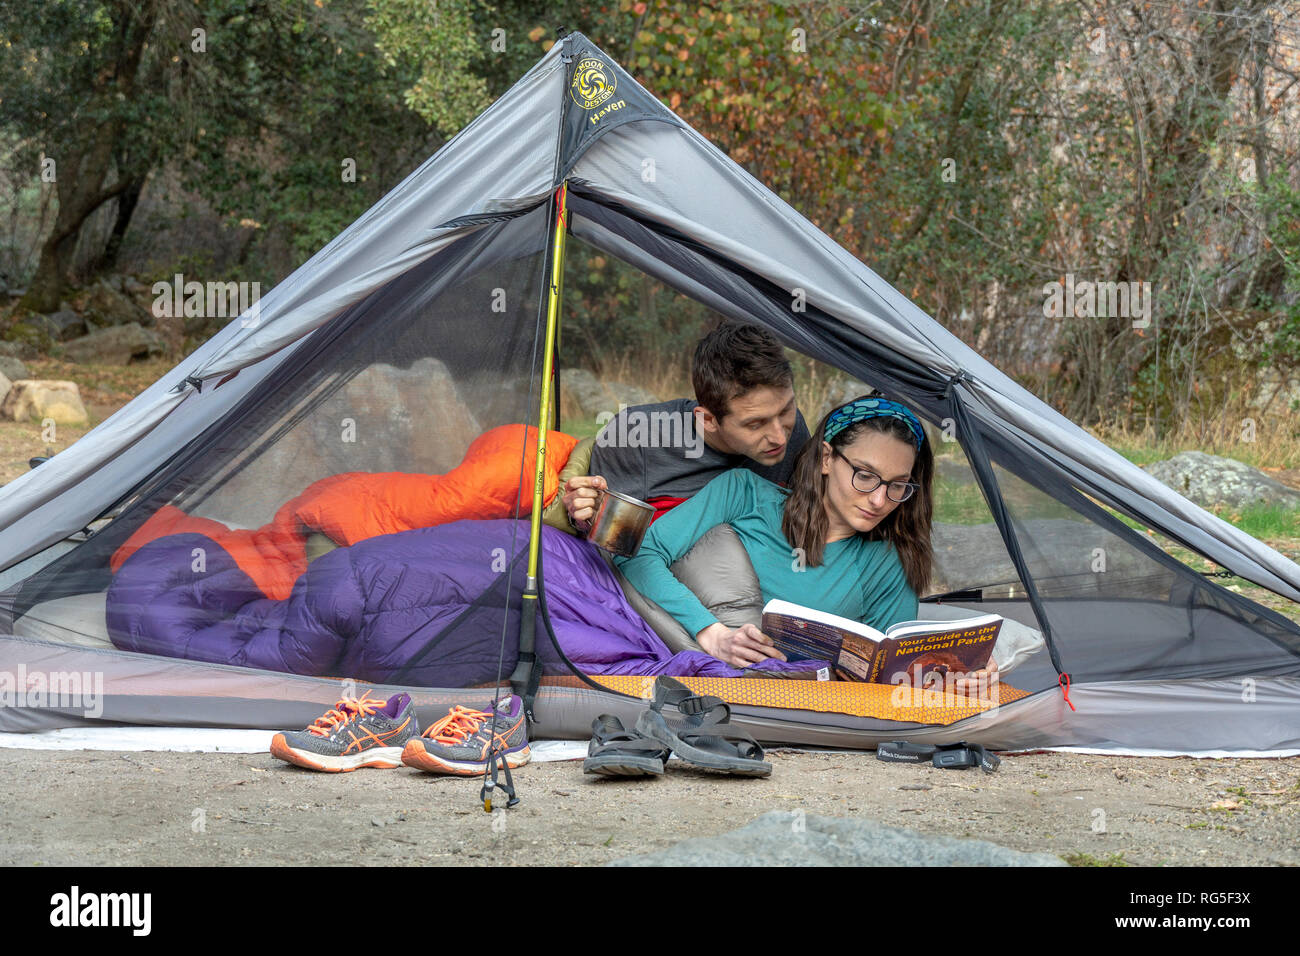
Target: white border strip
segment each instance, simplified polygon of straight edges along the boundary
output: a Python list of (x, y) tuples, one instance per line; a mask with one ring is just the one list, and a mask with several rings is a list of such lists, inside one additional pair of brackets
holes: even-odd
[(1240, 751), (1213, 750), (1199, 751), (1178, 751), (1128, 747), (1094, 748), (1074, 746), (1061, 746), (1009, 751), (1003, 752), (1012, 755), (1031, 754), (1037, 752), (1070, 753), (1135, 757), (1188, 757), (1198, 759), (1267, 759), (1300, 756), (1300, 749), (1287, 749), (1272, 751), (1246, 750)]
[[(52, 751), (96, 751), (267, 754), (275, 730), (219, 728), (145, 727), (80, 727), (56, 729), (29, 733), (0, 733), (0, 748)], [(532, 763), (582, 759), (587, 757), (588, 741), (545, 740), (531, 742)]]

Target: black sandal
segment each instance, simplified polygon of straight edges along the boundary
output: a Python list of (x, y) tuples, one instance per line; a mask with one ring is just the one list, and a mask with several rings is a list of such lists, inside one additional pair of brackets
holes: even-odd
[[(698, 767), (744, 776), (766, 777), (772, 773), (772, 764), (763, 761), (764, 751), (748, 734), (729, 725), (730, 707), (718, 697), (705, 695), (696, 695), (686, 686), (670, 677), (660, 676), (655, 683), (653, 700), (649, 708), (639, 716), (635, 729), (641, 734), (665, 744), (684, 761)], [(683, 725), (674, 732), (661, 712), (664, 703), (675, 705), (684, 718)]]
[(663, 774), (664, 766), (670, 755), (670, 750), (659, 742), (633, 730), (626, 730), (617, 716), (606, 714), (597, 717), (592, 724), (593, 735), (589, 744), (589, 755), (583, 762), (583, 773), (631, 777)]

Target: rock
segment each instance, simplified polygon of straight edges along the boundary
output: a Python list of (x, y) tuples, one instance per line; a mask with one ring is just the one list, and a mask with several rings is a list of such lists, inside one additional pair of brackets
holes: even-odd
[(139, 281), (133, 276), (127, 276), (123, 278), (121, 287), (123, 292), (130, 295), (139, 295), (144, 294), (150, 291), (150, 287)]
[(47, 418), (53, 419), (58, 424), (77, 425), (88, 424), (89, 418), (80, 397), (78, 385), (70, 381), (25, 379), (13, 382), (0, 408), (0, 416), (19, 422), (28, 421), (40, 422)]
[(872, 391), (874, 387), (858, 380), (849, 378), (838, 379), (827, 391), (825, 405), (820, 410), (816, 410), (816, 418), (808, 420), (810, 428), (814, 427), (817, 421), (827, 413), (851, 400), (862, 396)]
[(12, 387), (12, 380), (0, 370), (0, 407), (3, 407), (3, 403)]
[(230, 317), (200, 315), (188, 317), (172, 317), (169, 321), (181, 323), (182, 334), (186, 337), (200, 341), (204, 341), (224, 328), (232, 321)]
[(32, 377), (24, 363), (17, 358), (0, 353), (0, 371), (10, 382)]
[(1148, 473), (1202, 507), (1209, 508), (1219, 505), (1235, 509), (1255, 505), (1280, 505), (1288, 507), (1300, 507), (1300, 493), (1242, 462), (1195, 451), (1181, 453), (1167, 460), (1146, 466)]
[(5, 338), (9, 341), (21, 344), (29, 350), (25, 357), (33, 357), (38, 354), (48, 352), (59, 340), (58, 336), (59, 332), (58, 326), (51, 322), (47, 316), (38, 314), (30, 314), (27, 318), (11, 327), (5, 334)]
[[(0, 357), (23, 359), (37, 358), (40, 352), (34, 345), (26, 341), (1, 340), (0, 345)], [(9, 376), (12, 380), (15, 376)]]
[[(441, 361), (426, 356), (406, 369), (383, 363), (369, 365), (334, 392), (244, 468), (237, 479), (218, 489), (203, 502), (201, 515), (242, 527), (256, 527), (269, 520), (283, 503), (322, 477), (348, 472), (400, 472), (441, 475), (461, 463), (469, 443), (483, 431), (476, 416), (464, 402), (455, 381)], [(267, 421), (265, 428), (272, 430), (275, 422)]]
[[(539, 383), (531, 384), (527, 376), (502, 379), (499, 374), (489, 372), (473, 374), (457, 382), (458, 391), (462, 398), (475, 412), (475, 416), (485, 430), (502, 424), (523, 423), (535, 424), (539, 411), (540, 398)], [(562, 420), (562, 428), (567, 424)]]
[(614, 381), (601, 381), (590, 370), (569, 368), (561, 371), (561, 396), (567, 395), (576, 404), (584, 418), (595, 419), (604, 411), (612, 415), (617, 413), (620, 405), (635, 405), (655, 403), (661, 400), (648, 390), (636, 386)]
[[(1134, 575), (1150, 575), (1156, 570), (1142, 554), (1102, 528), (1081, 518), (1077, 520), (1062, 518), (1036, 518), (1017, 523), (1016, 530), (1031, 549), (1028, 558), (1032, 567), (1050, 568), (1055, 578), (1038, 580), (1039, 589), (1050, 594), (1066, 588), (1071, 597), (1085, 597), (1089, 594), (1114, 594), (1132, 582)], [(934, 579), (931, 586), (936, 593), (983, 585), (1012, 584), (1023, 594), (1022, 584), (991, 515), (987, 522), (975, 525), (934, 523), (932, 533)], [(1099, 548), (1104, 556), (1104, 565), (1097, 565)]]
[(1253, 392), (1248, 402), (1250, 407), (1265, 413), (1276, 411), (1284, 413), (1292, 409), (1300, 408), (1300, 376), (1282, 372), (1278, 369), (1269, 367), (1259, 371)]
[(164, 343), (153, 331), (143, 328), (138, 323), (133, 322), (123, 325), (102, 329), (68, 342), (64, 347), (64, 354), (67, 359), (74, 362), (125, 365), (134, 359), (143, 359), (163, 354), (165, 350)]
[(89, 331), (84, 318), (74, 311), (70, 310), (61, 310), (44, 317), (48, 327), (50, 327), (54, 338), (62, 340), (72, 339), (85, 334)]
[(1068, 866), (1060, 857), (1045, 853), (1027, 853), (1009, 849), (987, 841), (932, 835), (864, 819), (827, 817), (795, 811), (770, 811), (744, 827), (715, 837), (689, 839), (665, 851), (615, 860), (609, 866), (672, 866), (676, 867), (731, 866), (752, 867), (773, 866)]
[(143, 308), (113, 285), (107, 280), (102, 280), (93, 286), (86, 300), (84, 308), (88, 319), (101, 326), (117, 326), (137, 323), (142, 326), (152, 326), (154, 319), (152, 313)]

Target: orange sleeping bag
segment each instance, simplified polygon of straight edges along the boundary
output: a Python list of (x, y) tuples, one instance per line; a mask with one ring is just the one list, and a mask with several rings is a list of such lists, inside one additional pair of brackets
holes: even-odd
[[(220, 545), (268, 598), (285, 599), (306, 567), (306, 537), (318, 530), (340, 546), (349, 546), (367, 538), (466, 519), (488, 519), (530, 515), (536, 464), (536, 428), (517, 424), (500, 426), (483, 433), (471, 443), (460, 465), (443, 475), (353, 472), (322, 478), (280, 508), (269, 523), (253, 530), (231, 529), (217, 520), (190, 516), (170, 505), (161, 506), (114, 554), (109, 565), (114, 572), (139, 548), (159, 538), (180, 533), (201, 533)], [(562, 432), (548, 431), (542, 501), (549, 503), (558, 491), (558, 475), (579, 440)]]

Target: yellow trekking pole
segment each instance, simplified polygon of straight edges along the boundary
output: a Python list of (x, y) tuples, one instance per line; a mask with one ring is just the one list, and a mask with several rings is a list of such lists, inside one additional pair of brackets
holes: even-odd
[(512, 689), (523, 697), (529, 723), (533, 722), (532, 703), (540, 676), (535, 650), (536, 619), (538, 600), (538, 578), (546, 453), (546, 437), (550, 421), (555, 344), (559, 322), (564, 264), (565, 237), (567, 228), (567, 181), (555, 193), (555, 217), (551, 249), (551, 266), (544, 347), (541, 396), (538, 421), (536, 468), (534, 478), (527, 573), (523, 596), (518, 662), (511, 678)]

